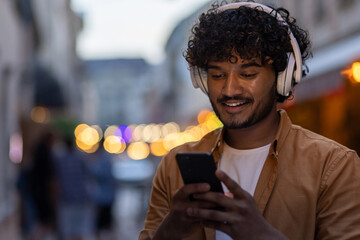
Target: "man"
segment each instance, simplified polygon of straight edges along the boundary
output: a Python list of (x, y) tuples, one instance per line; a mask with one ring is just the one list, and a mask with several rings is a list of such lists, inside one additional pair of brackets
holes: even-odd
[[(303, 70), (302, 64), (310, 54), (308, 33), (298, 27), (285, 9), (272, 10), (266, 6), (253, 3), (234, 3), (221, 6), (217, 6), (200, 16), (199, 23), (194, 26), (185, 57), (189, 63), (194, 85), (200, 87), (208, 96), (215, 112), (224, 125), (223, 128), (210, 133), (198, 142), (185, 144), (176, 148), (163, 158), (154, 177), (152, 193), (144, 229), (140, 234), (140, 239), (341, 239), (360, 239), (360, 160), (355, 152), (329, 139), (292, 124), (284, 110), (277, 110), (277, 103), (283, 101), (291, 95), (292, 86), (300, 81)], [(175, 155), (180, 152), (211, 152), (218, 166), (216, 176), (222, 181), (226, 194), (211, 192), (209, 185), (205, 183), (184, 185), (175, 160)], [(219, 205), (223, 210), (213, 209)]]

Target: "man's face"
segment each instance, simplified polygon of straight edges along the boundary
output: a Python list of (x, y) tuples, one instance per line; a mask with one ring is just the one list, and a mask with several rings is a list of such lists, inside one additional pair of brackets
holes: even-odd
[(271, 65), (268, 64), (262, 65), (260, 59), (244, 60), (237, 56), (238, 60), (235, 64), (228, 61), (221, 62), (217, 61), (210, 61), (208, 67), (208, 93), (210, 101), (215, 112), (226, 128), (238, 129), (252, 126), (266, 118), (276, 106), (277, 94), (276, 96), (275, 73)]

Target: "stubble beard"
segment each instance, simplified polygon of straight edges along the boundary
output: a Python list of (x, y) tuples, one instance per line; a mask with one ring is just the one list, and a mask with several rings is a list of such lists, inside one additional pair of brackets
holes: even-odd
[[(221, 116), (220, 112), (216, 105), (216, 103), (209, 98), (213, 109), (216, 115), (223, 124), (225, 128), (230, 129), (241, 129), (250, 127), (260, 122), (268, 116), (271, 112), (273, 108), (276, 103), (276, 90), (275, 83), (268, 93), (265, 98), (264, 97), (258, 105), (258, 106), (251, 114), (247, 119), (241, 121), (240, 119), (236, 119), (237, 114), (238, 115), (242, 113), (232, 114), (233, 115), (226, 117), (229, 119), (227, 120)], [(253, 104), (253, 100), (251, 104)]]

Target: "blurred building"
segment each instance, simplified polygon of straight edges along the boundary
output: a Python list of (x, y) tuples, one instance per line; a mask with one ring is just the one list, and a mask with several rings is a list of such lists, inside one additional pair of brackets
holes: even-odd
[[(302, 1), (290, 0), (264, 0), (258, 2), (287, 8), (298, 21), (299, 25), (309, 30), (313, 48), (313, 57), (308, 63), (310, 74), (304, 79), (302, 83), (295, 87), (295, 99), (284, 106), (288, 111), (294, 122), (340, 142), (360, 152), (360, 111), (356, 106), (356, 97), (360, 95), (359, 84), (350, 84), (348, 77), (342, 74), (353, 62), (360, 59), (360, 19), (357, 15), (360, 10), (360, 1), (352, 0), (332, 0), (328, 1), (320, 0), (306, 0)], [(172, 33), (166, 45), (166, 59), (162, 65), (161, 76), (166, 86), (166, 92), (156, 97), (164, 102), (167, 114), (183, 121), (190, 118), (194, 118), (194, 114), (203, 108), (210, 108), (207, 98), (200, 90), (193, 89), (191, 82), (187, 65), (182, 55), (185, 49), (192, 25), (196, 22), (199, 14), (210, 6), (207, 5), (179, 23)]]
[(24, 159), (30, 154), (32, 147), (32, 143), (36, 141), (39, 129), (43, 129), (46, 124), (58, 119), (74, 119), (81, 120), (87, 115), (84, 111), (84, 102), (87, 92), (83, 90), (87, 83), (83, 81), (83, 67), (82, 63), (76, 55), (76, 42), (77, 36), (82, 28), (82, 21), (81, 17), (75, 14), (70, 7), (70, 0), (18, 0), (13, 4), (21, 7), (22, 11), (28, 13), (32, 20), (29, 24), (37, 42), (31, 49), (31, 56), (30, 61), (27, 65), (29, 71), (23, 75), (23, 79), (27, 84), (27, 88), (23, 90), (23, 95), (28, 96), (28, 99), (22, 101), (23, 105), (21, 113), (22, 131), (24, 146)]
[[(18, 167), (27, 161), (31, 161), (30, 156), (32, 145), (40, 134), (40, 130), (44, 128), (45, 124), (58, 116), (72, 116), (72, 118), (83, 118), (83, 101), (81, 75), (81, 64), (75, 53), (75, 43), (77, 35), (81, 28), (81, 18), (75, 15), (70, 8), (70, 0), (0, 0), (0, 30), (2, 36), (0, 40), (0, 167), (0, 239), (19, 239), (18, 220), (18, 209), (15, 185)], [(36, 106), (41, 108), (40, 115), (36, 115)]]
[[(76, 43), (77, 35), (82, 29), (82, 19), (72, 11), (70, 7), (70, 0), (32, 0), (33, 11), (37, 25), (39, 36), (41, 43), (36, 52), (37, 67), (41, 69), (45, 69), (54, 79), (60, 87), (61, 96), (62, 100), (58, 104), (63, 104), (70, 114), (81, 118), (82, 103), (81, 78), (81, 72), (82, 64), (76, 55)], [(48, 91), (50, 96), (55, 92)]]
[(148, 104), (151, 100), (149, 100), (149, 93), (153, 90), (153, 85), (151, 80), (150, 73), (152, 66), (147, 63), (144, 59), (103, 59), (101, 60), (90, 60), (86, 61), (86, 78), (95, 88), (97, 92), (93, 95), (93, 99), (96, 115), (96, 119), (94, 123), (98, 124), (103, 128), (116, 124), (118, 125), (127, 124), (139, 124), (149, 122), (149, 112)]
[(163, 64), (164, 69), (166, 69), (163, 73), (168, 82), (169, 90), (166, 95), (163, 95), (162, 101), (167, 104), (168, 116), (170, 118), (177, 119), (181, 124), (192, 119), (196, 119), (197, 114), (203, 109), (211, 109), (208, 98), (198, 89), (194, 89), (191, 81), (187, 63), (184, 58), (183, 54), (187, 46), (187, 41), (192, 26), (194, 22), (194, 18), (199, 14), (197, 13), (184, 20), (175, 28), (168, 41), (165, 49), (166, 53), (166, 59)]
[[(19, 107), (22, 103), (18, 96), (24, 96), (20, 94), (21, 90), (22, 77), (29, 69), (27, 65), (31, 56), (31, 49), (33, 45), (31, 41), (31, 30), (26, 26), (29, 20), (24, 15), (20, 15), (17, 7), (10, 1), (1, 0), (0, 3), (0, 29), (2, 37), (0, 39), (0, 110), (0, 204), (0, 239), (15, 239), (17, 236), (16, 220), (17, 222), (15, 195), (15, 187), (14, 180), (16, 176), (14, 171), (15, 169), (9, 158), (10, 142), (11, 137), (19, 131)], [(14, 152), (14, 158), (21, 159), (21, 153)]]
[(293, 102), (288, 103), (287, 110), (294, 122), (337, 141), (356, 150), (360, 155), (360, 110), (356, 103), (360, 95), (360, 83), (354, 82), (350, 74), (344, 74), (344, 72), (348, 72), (353, 63), (360, 60), (360, 19), (357, 15), (360, 10), (360, 2), (355, 0), (340, 0), (320, 1), (307, 0), (305, 1), (281, 1), (294, 15), (298, 20), (299, 24), (309, 30), (313, 46), (314, 57), (308, 61), (309, 74), (299, 85), (295, 87), (295, 98)]
[(83, 80), (83, 74), (82, 63), (76, 55), (76, 42), (77, 36), (82, 28), (82, 19), (74, 13), (70, 7), (70, 0), (16, 0), (13, 5), (19, 6), (20, 12), (30, 16), (32, 20), (28, 24), (32, 31), (33, 38), (36, 39), (36, 43), (30, 49), (31, 55), (30, 60), (26, 65), (29, 70), (21, 77), (26, 83), (26, 88), (22, 87), (22, 95), (29, 97), (22, 100), (22, 107), (19, 113), (21, 122), (21, 127), (24, 149), (24, 162), (31, 154), (33, 144), (47, 124), (53, 122), (58, 119), (71, 119), (81, 120), (85, 117), (84, 106), (84, 100), (87, 93), (84, 89), (85, 84)]

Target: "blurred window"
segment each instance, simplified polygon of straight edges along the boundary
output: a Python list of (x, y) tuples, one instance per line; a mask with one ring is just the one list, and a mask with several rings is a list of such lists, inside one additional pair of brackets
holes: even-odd
[(325, 4), (323, 0), (318, 0), (315, 4), (316, 9), (315, 12), (315, 17), (316, 23), (320, 23), (324, 22), (325, 19), (327, 14), (326, 13), (326, 8)]
[(31, 1), (29, 0), (17, 0), (13, 1), (15, 2), (17, 10), (20, 16), (22, 21), (25, 23), (32, 23), (33, 21), (33, 14), (31, 5)]
[(356, 1), (354, 0), (337, 0), (337, 7), (340, 9), (345, 10), (350, 8), (353, 7)]
[(1, 87), (3, 88), (2, 90), (3, 94), (1, 94), (1, 99), (0, 99), (2, 106), (2, 113), (4, 113), (7, 105), (8, 103), (8, 98), (7, 100), (8, 94), (8, 81), (10, 80), (11, 74), (11, 70), (10, 66), (7, 65), (3, 67), (3, 69), (0, 68), (0, 79), (2, 82)]

